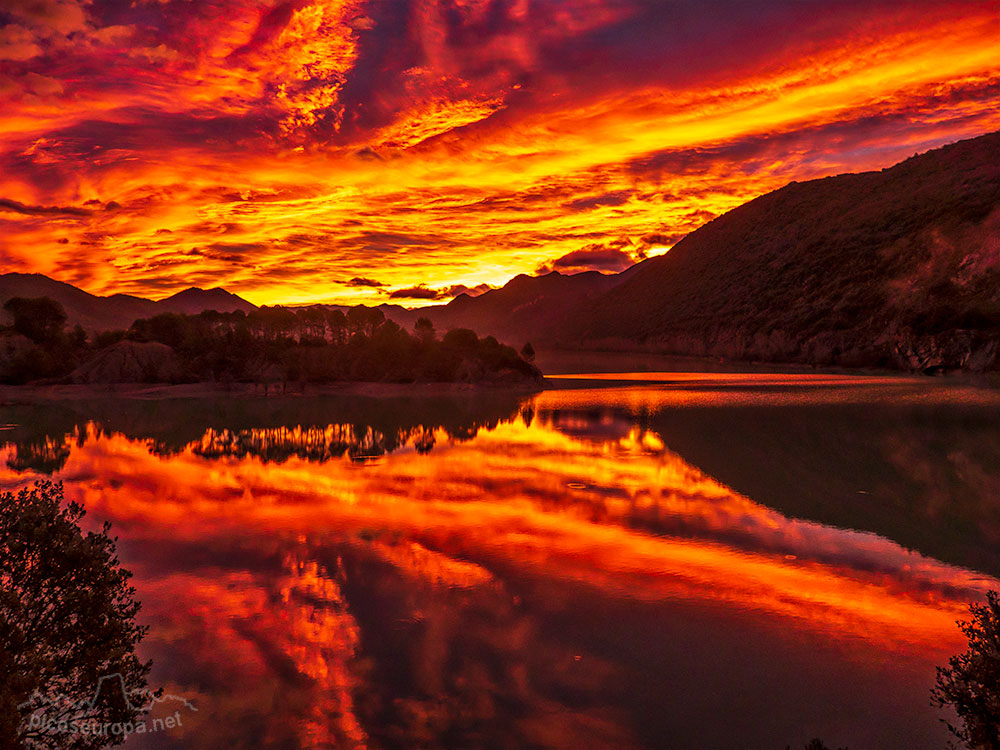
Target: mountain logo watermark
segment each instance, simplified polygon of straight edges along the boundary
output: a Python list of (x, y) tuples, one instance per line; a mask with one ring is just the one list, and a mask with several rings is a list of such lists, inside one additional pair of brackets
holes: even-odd
[[(144, 691), (127, 692), (122, 675), (116, 673), (99, 678), (92, 697), (77, 701), (58, 693), (44, 695), (36, 691), (29, 699), (18, 706), (31, 733), (37, 736), (67, 735), (88, 736), (106, 736), (125, 739), (132, 735), (163, 732), (181, 727), (188, 712), (198, 712), (196, 706), (184, 697), (172, 694), (165, 694), (151, 697)], [(110, 701), (122, 702), (137, 718), (126, 722), (110, 722), (101, 720), (98, 707)], [(153, 716), (154, 710), (162, 706), (164, 715)]]

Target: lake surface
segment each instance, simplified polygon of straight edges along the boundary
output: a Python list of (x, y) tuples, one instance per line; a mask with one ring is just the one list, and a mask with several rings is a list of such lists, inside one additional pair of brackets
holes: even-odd
[(2, 408), (2, 485), (9, 489), (46, 475), (65, 481), (67, 496), (85, 503), (92, 523), (111, 520), (151, 629), (143, 653), (155, 661), (154, 680), (198, 709), (180, 708), (181, 726), (132, 738), (126, 748), (798, 748), (816, 736), (833, 748), (942, 748), (947, 736), (928, 700), (936, 666), (965, 646), (955, 622), (1000, 576), (1000, 394), (962, 381), (833, 375), (653, 372), (560, 376), (554, 389), (529, 397), (489, 395), (411, 399), (340, 397), (208, 400), (110, 400)]

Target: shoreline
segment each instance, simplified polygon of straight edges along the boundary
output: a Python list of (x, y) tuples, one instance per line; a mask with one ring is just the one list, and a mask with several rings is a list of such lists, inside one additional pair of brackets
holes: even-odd
[(541, 392), (551, 385), (547, 380), (540, 383), (499, 384), (477, 383), (399, 383), (353, 382), (299, 385), (293, 384), (283, 390), (279, 387), (270, 386), (266, 395), (261, 384), (239, 383), (225, 385), (211, 382), (179, 384), (155, 383), (8, 385), (0, 385), (0, 406), (80, 399), (113, 398), (144, 400), (157, 400), (175, 398), (224, 398), (271, 399), (345, 395), (375, 398), (463, 396), (512, 393), (529, 394)]

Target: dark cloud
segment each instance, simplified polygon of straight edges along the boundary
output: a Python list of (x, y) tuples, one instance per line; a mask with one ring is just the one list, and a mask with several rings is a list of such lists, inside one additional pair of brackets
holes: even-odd
[(366, 231), (359, 234), (359, 239), (369, 246), (375, 246), (389, 248), (393, 248), (399, 246), (428, 246), (436, 244), (437, 240), (433, 238), (416, 235), (381, 231)]
[(15, 200), (10, 199), (0, 198), (0, 210), (5, 210), (24, 215), (34, 216), (43, 215), (61, 215), (85, 217), (91, 216), (93, 212), (89, 209), (74, 207), (28, 205)]
[(105, 167), (123, 160), (135, 161), (135, 154), (148, 153), (152, 143), (158, 152), (194, 147), (208, 148), (216, 152), (234, 152), (259, 136), (271, 133), (275, 127), (256, 114), (238, 115), (218, 114), (210, 116), (192, 112), (170, 113), (148, 106), (135, 106), (116, 109), (114, 120), (88, 119), (51, 132), (46, 136), (44, 150), (45, 163), (55, 160), (71, 162), (77, 167), (80, 160), (95, 159), (94, 165)]
[(619, 206), (625, 204), (634, 193), (632, 190), (620, 190), (606, 193), (599, 195), (581, 198), (564, 203), (563, 206), (570, 209), (579, 211), (591, 209), (602, 206)]
[(230, 263), (241, 263), (246, 261), (248, 255), (260, 253), (268, 248), (268, 244), (263, 242), (254, 243), (212, 243), (203, 248), (193, 248), (187, 254)]
[(246, 44), (233, 51), (229, 56), (230, 61), (237, 62), (242, 58), (265, 45), (278, 36), (290, 21), (298, 3), (285, 1), (277, 4), (269, 10), (263, 13), (252, 37)]
[(387, 286), (384, 283), (370, 278), (362, 277), (354, 277), (347, 281), (342, 283), (347, 286), (356, 287), (366, 287), (379, 288)]
[(645, 250), (655, 247), (671, 247), (685, 235), (678, 233), (671, 234), (659, 232), (653, 232), (641, 236), (639, 242), (641, 247)]
[(184, 232), (195, 234), (231, 234), (239, 232), (243, 230), (243, 226), (237, 222), (218, 223), (205, 221), (189, 225), (183, 228)]
[(444, 298), (447, 294), (447, 290), (433, 289), (420, 285), (412, 287), (398, 289), (391, 291), (388, 295), (390, 299), (408, 299), (435, 300)]
[(236, 243), (223, 243), (214, 243), (209, 246), (210, 249), (221, 252), (227, 252), (243, 254), (265, 250), (269, 245), (264, 242)]
[(484, 283), (473, 286), (462, 284), (457, 284), (435, 289), (422, 285), (393, 290), (388, 294), (389, 298), (402, 299), (436, 300), (453, 298), (463, 294), (474, 297), (496, 288)]
[(617, 273), (633, 265), (634, 261), (629, 254), (618, 248), (595, 243), (569, 253), (537, 268), (538, 273), (547, 273), (553, 271), (570, 272), (595, 271), (606, 273)]

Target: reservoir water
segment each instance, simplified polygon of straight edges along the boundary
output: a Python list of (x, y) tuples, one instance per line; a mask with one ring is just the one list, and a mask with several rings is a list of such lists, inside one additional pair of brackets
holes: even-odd
[(791, 373), (607, 372), (554, 378), (552, 389), (530, 396), (483, 394), (387, 399), (335, 396), (240, 399), (102, 399), (2, 407), (2, 484), (6, 490), (46, 476), (64, 481), (67, 497), (85, 504), (89, 523), (111, 522), (150, 629), (142, 654), (154, 660), (153, 681), (184, 700), (176, 727), (130, 738), (127, 748), (796, 748), (817, 736), (832, 748), (941, 748), (948, 736), (928, 698), (936, 667), (965, 645), (955, 624), (1000, 576), (1000, 393), (966, 381)]

